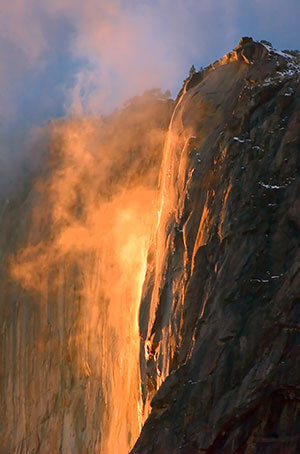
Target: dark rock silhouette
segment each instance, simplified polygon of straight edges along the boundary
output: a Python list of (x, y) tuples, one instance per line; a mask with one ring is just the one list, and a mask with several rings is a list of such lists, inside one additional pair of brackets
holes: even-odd
[(172, 200), (162, 204), (161, 222), (148, 259), (148, 269), (140, 311), (141, 365), (144, 405), (152, 408), (132, 454), (156, 454), (245, 453), (284, 454), (300, 452), (299, 419), (299, 316), (300, 288), (299, 269), (300, 187), (299, 170), (300, 124), (299, 55), (277, 52), (267, 44), (255, 42), (250, 38), (242, 38), (236, 49), (203, 71), (191, 75), (177, 99), (178, 103), (169, 132), (176, 140), (169, 143), (163, 172), (170, 172), (161, 196)]

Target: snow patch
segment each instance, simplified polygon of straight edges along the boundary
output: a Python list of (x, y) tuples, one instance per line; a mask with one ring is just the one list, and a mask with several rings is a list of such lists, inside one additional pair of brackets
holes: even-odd
[(272, 189), (276, 190), (285, 188), (289, 185), (272, 185), (266, 184), (261, 181), (260, 180), (259, 185), (260, 185), (265, 188), (268, 189)]
[(267, 49), (269, 53), (276, 54), (282, 57), (289, 59), (293, 59), (294, 58), (290, 55), (286, 53), (279, 50), (275, 49), (272, 47), (268, 45), (261, 42), (260, 44), (261, 44)]
[(233, 140), (238, 141), (239, 143), (243, 143), (246, 141), (244, 140), (243, 140), (237, 137), (233, 137)]
[(285, 91), (284, 96), (290, 96), (294, 95), (294, 91), (292, 87), (287, 87), (286, 89), (286, 93)]
[(260, 146), (256, 145), (251, 147), (253, 148), (251, 149), (261, 150), (259, 151), (264, 151)]

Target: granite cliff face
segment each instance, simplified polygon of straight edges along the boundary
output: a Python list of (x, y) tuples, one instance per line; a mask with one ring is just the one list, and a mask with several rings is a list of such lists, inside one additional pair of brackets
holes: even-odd
[[(111, 119), (54, 122), (51, 128), (50, 157), (38, 176), (21, 182), (14, 192), (0, 199), (0, 360), (0, 453), (71, 453), (134, 454), (266, 453), (287, 454), (299, 452), (299, 300), (299, 231), (300, 227), (299, 176), (300, 118), (299, 53), (279, 53), (267, 45), (244, 37), (236, 49), (217, 62), (186, 80), (174, 106), (172, 101), (155, 90), (143, 98), (137, 97)], [(169, 127), (163, 150), (158, 221), (154, 204), (165, 131)], [(153, 219), (156, 226), (151, 246), (148, 250)], [(144, 281), (142, 300), (139, 294)]]
[(165, 147), (161, 181), (161, 207), (156, 234), (149, 252), (147, 273), (140, 310), (141, 370), (144, 406), (151, 411), (132, 454), (262, 453), (267, 454), (295, 453), (300, 451), (299, 424), (299, 327), (300, 277), (299, 273), (300, 185), (299, 171), (300, 117), (299, 56), (275, 51), (267, 43), (257, 43), (248, 38), (243, 38), (237, 48), (219, 61), (187, 80), (177, 100)]

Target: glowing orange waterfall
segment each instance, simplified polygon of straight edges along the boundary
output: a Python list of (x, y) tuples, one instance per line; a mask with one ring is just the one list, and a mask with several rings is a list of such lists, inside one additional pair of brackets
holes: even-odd
[[(155, 243), (155, 269), (153, 290), (151, 296), (149, 319), (149, 327), (151, 327), (155, 316), (160, 293), (160, 286), (164, 279), (164, 275), (166, 262), (166, 255), (170, 246), (169, 242), (168, 227), (169, 223), (174, 220), (178, 207), (177, 205), (180, 193), (184, 191), (185, 176), (181, 169), (184, 168), (184, 161), (186, 157), (185, 151), (192, 136), (192, 132), (188, 129), (183, 128), (180, 112), (183, 107), (188, 84), (190, 77), (185, 82), (171, 118), (164, 146), (162, 163), (160, 175), (159, 204), (159, 209), (154, 241)], [(156, 385), (157, 390), (168, 374), (168, 364), (165, 364), (162, 371), (157, 371), (158, 379)], [(150, 402), (146, 401), (144, 411), (147, 416), (150, 411)], [(151, 334), (149, 331), (147, 338), (151, 338)], [(167, 352), (163, 357), (168, 358)], [(147, 352), (145, 354), (147, 360)]]

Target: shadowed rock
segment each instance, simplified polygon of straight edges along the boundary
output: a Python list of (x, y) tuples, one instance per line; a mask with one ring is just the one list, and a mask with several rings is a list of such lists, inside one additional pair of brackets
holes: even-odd
[[(132, 454), (261, 453), (268, 454), (296, 453), (300, 451), (299, 422), (299, 314), (300, 291), (299, 266), (299, 192), (300, 106), (299, 69), (296, 58), (244, 37), (236, 49), (206, 69), (193, 75), (186, 83), (186, 94), (179, 100), (170, 133), (178, 139), (166, 151), (175, 164), (168, 179), (166, 194), (172, 194), (172, 201), (163, 205), (166, 215), (162, 216), (153, 250), (164, 250), (163, 259), (151, 254), (140, 312), (141, 352), (141, 366), (144, 404), (152, 409)], [(152, 354), (144, 356), (145, 345)]]

